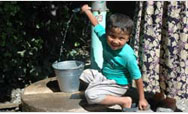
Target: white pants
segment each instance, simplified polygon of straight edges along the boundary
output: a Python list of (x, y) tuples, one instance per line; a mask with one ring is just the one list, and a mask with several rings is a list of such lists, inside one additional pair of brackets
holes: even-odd
[(114, 81), (116, 80), (110, 80), (108, 79), (99, 72), (96, 70), (91, 69), (87, 69), (85, 70), (84, 70), (80, 77), (81, 80), (89, 84), (86, 90), (85, 91), (85, 96), (89, 104), (96, 104), (101, 102), (105, 97), (105, 96), (109, 95), (114, 96), (121, 96), (125, 94), (129, 87), (130, 86), (119, 85)]

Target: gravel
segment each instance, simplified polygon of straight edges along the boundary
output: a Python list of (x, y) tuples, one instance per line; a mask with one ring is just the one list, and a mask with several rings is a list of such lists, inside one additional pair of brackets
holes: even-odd
[[(23, 93), (24, 89), (16, 88), (18, 89), (14, 89), (11, 91), (11, 95), (9, 96), (11, 96), (11, 100), (9, 101), (7, 101), (3, 103), (0, 103), (3, 105), (4, 103), (5, 107), (1, 109), (0, 108), (0, 112), (21, 112), (21, 108), (19, 107), (21, 103), (21, 94)], [(10, 107), (5, 108), (7, 107), (5, 106), (11, 106), (12, 105), (14, 106), (10, 108)]]
[(16, 88), (18, 89), (13, 89), (11, 93), (11, 101), (9, 102), (13, 103), (16, 103), (21, 104), (21, 94), (23, 93), (24, 89)]

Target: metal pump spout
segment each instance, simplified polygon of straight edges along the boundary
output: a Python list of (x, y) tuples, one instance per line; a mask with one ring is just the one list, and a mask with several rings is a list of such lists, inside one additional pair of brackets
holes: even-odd
[(92, 11), (97, 11), (101, 13), (101, 12), (105, 12), (110, 10), (106, 7), (106, 2), (104, 1), (94, 1), (96, 2), (92, 2)]

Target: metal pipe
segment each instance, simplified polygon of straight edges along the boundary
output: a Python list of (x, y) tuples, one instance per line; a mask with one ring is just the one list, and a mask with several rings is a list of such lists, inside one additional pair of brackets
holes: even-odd
[[(92, 32), (91, 35), (91, 40), (92, 38), (91, 43), (91, 67), (92, 69), (96, 69), (100, 71), (102, 69), (103, 61), (103, 50), (102, 45), (100, 41), (94, 32), (94, 28), (92, 25), (91, 32)], [(106, 14), (108, 10), (106, 6), (106, 1), (95, 1), (93, 2), (92, 3), (92, 12), (93, 14), (97, 19), (100, 25), (101, 24), (105, 29), (106, 25)]]

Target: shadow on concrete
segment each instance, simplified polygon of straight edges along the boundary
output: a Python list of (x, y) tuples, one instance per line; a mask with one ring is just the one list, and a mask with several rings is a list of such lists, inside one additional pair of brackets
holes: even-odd
[[(136, 88), (132, 87), (130, 87), (130, 90), (129, 88), (125, 95), (126, 96), (130, 96), (132, 98), (133, 102), (134, 104), (135, 102), (138, 106), (139, 96), (139, 95)], [(144, 92), (146, 100), (147, 100), (150, 106), (149, 108), (153, 111), (155, 111), (157, 107), (156, 106), (155, 101), (154, 103), (152, 99), (154, 95), (154, 93), (150, 92)]]
[(119, 109), (108, 108), (111, 106), (107, 106), (98, 104), (88, 104), (85, 98), (81, 100), (79, 104), (80, 106), (89, 112), (121, 112), (121, 110)]
[[(88, 104), (86, 99), (84, 95), (84, 90), (87, 88), (88, 84), (83, 83), (80, 79), (80, 86), (79, 90), (81, 90), (77, 93), (73, 93), (70, 97), (70, 99), (80, 99), (79, 105), (84, 109), (90, 112), (121, 112), (121, 110), (120, 109), (108, 108), (111, 106), (107, 106), (98, 104), (91, 104), (93, 105)], [(149, 108), (153, 111), (156, 112), (157, 108), (160, 107), (164, 107), (160, 104), (156, 104), (153, 99), (154, 93), (150, 92), (145, 92), (145, 96), (150, 106)], [(134, 104), (135, 102), (138, 106), (139, 96), (136, 88), (132, 87), (130, 87), (124, 96), (130, 96), (132, 99)], [(58, 84), (57, 80), (52, 80), (47, 83), (47, 87), (53, 91), (54, 92), (61, 92)], [(179, 109), (176, 109), (175, 112), (183, 112)]]
[[(157, 111), (157, 108), (162, 107), (163, 108), (168, 108), (166, 107), (165, 107), (163, 103), (162, 104), (160, 103), (157, 104), (153, 99), (154, 95), (154, 93), (150, 92), (145, 92), (145, 96), (150, 106), (150, 109), (155, 112)], [(125, 95), (125, 96), (129, 96), (134, 100), (132, 101), (138, 105), (139, 97), (139, 96), (136, 88), (131, 87), (127, 92)], [(182, 112), (182, 110), (181, 110), (177, 108), (175, 108), (177, 109), (173, 111), (176, 112)]]
[(52, 80), (54, 81), (50, 81), (47, 83), (47, 87), (53, 91), (54, 92), (60, 92), (60, 90), (57, 80)]
[(80, 91), (79, 93), (75, 93), (70, 96), (70, 99), (80, 99), (79, 105), (85, 110), (89, 112), (121, 112), (121, 110), (110, 108), (109, 107), (111, 106), (107, 106), (98, 104), (92, 104), (92, 105), (87, 103), (87, 101), (84, 94), (84, 91)]
[[(111, 106), (107, 106), (96, 104), (91, 104), (93, 105), (88, 104), (84, 96), (83, 94), (82, 99), (79, 104), (81, 106), (86, 110), (90, 112), (121, 112), (121, 110), (120, 109), (108, 108)], [(139, 96), (138, 98), (138, 93), (136, 88), (131, 87), (126, 93), (124, 96), (129, 96), (133, 99), (133, 103), (136, 103), (138, 106)], [(145, 96), (147, 100), (150, 105), (150, 109), (153, 111), (157, 109), (153, 106), (155, 106), (152, 100), (153, 95), (154, 95), (153, 93), (145, 92)]]

